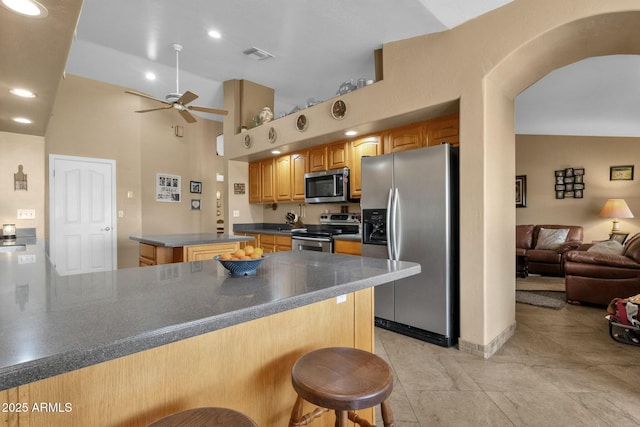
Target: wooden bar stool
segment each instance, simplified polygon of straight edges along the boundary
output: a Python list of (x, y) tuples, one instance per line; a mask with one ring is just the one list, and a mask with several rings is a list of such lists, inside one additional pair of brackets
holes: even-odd
[[(321, 349), (308, 353), (297, 360), (292, 369), (292, 384), (298, 395), (291, 414), (289, 427), (294, 427), (306, 425), (329, 410), (335, 410), (337, 427), (346, 427), (349, 420), (363, 427), (374, 427), (369, 422), (359, 417), (354, 411), (372, 407), (380, 404), (384, 427), (395, 427), (392, 410), (387, 400), (393, 390), (393, 379), (389, 365), (381, 358), (369, 352), (353, 348), (335, 347)], [(313, 411), (306, 414), (302, 413), (303, 404), (305, 400), (317, 406)]]
[(203, 407), (184, 411), (172, 414), (158, 420), (148, 425), (148, 427), (176, 427), (181, 426), (188, 427), (259, 427), (256, 423), (248, 417), (237, 411), (225, 408), (207, 407)]

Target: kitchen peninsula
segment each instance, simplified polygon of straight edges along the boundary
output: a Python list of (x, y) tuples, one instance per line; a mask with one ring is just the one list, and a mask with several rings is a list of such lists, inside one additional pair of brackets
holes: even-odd
[[(419, 264), (307, 251), (269, 254), (255, 276), (233, 277), (215, 260), (181, 263), (60, 277), (39, 247), (28, 245), (26, 251), (0, 254), (0, 403), (7, 407), (0, 425), (62, 426), (76, 425), (143, 426), (172, 412), (202, 406), (225, 406), (244, 412), (261, 425), (286, 425), (295, 394), (290, 384), (290, 369), (297, 358), (312, 349), (330, 346), (348, 346), (373, 351), (373, 286), (420, 273)], [(324, 417), (317, 425), (332, 425), (331, 417)], [(371, 419), (373, 410), (365, 410), (362, 416)]]
[(174, 234), (143, 236), (130, 236), (131, 240), (140, 242), (139, 257), (139, 266), (145, 266), (184, 262), (199, 261), (210, 259), (217, 255), (234, 251), (240, 248), (240, 242), (247, 242), (254, 239), (250, 237), (232, 236), (226, 234), (206, 233), (188, 233), (184, 234)]

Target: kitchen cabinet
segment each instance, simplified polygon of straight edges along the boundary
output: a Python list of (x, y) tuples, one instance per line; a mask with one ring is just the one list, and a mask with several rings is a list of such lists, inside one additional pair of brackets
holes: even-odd
[(327, 145), (322, 145), (324, 146), (315, 147), (309, 150), (308, 172), (318, 172), (327, 170), (327, 163), (328, 165), (327, 156)]
[(210, 259), (217, 255), (235, 251), (240, 248), (240, 242), (223, 242), (219, 243), (204, 244), (181, 246), (158, 246), (146, 243), (140, 243), (139, 252), (139, 266), (148, 266), (174, 263), (198, 261)]
[(383, 154), (383, 145), (381, 135), (370, 135), (351, 141), (351, 165), (350, 172), (351, 176), (350, 183), (350, 194), (352, 198), (360, 198), (362, 191), (361, 168), (361, 159), (365, 156), (377, 156)]
[(427, 136), (427, 127), (425, 122), (421, 122), (393, 129), (385, 133), (385, 138), (384, 153), (391, 153), (420, 148), (426, 146)]
[(339, 141), (341, 142), (332, 143), (327, 145), (327, 170), (349, 167), (349, 160), (348, 145), (347, 141)]
[(151, 244), (140, 243), (139, 252), (139, 267), (165, 264), (177, 262), (183, 262), (183, 254), (182, 247), (177, 248), (171, 247), (166, 247), (150, 245)]
[(278, 201), (291, 201), (292, 199), (291, 160), (291, 155), (286, 155), (277, 158), (275, 161), (275, 199)]
[(444, 142), (448, 142), (455, 146), (459, 146), (459, 113), (452, 114), (427, 121), (427, 145), (430, 146), (438, 145)]
[(276, 178), (276, 162), (275, 158), (270, 158), (259, 161), (249, 163), (249, 203), (253, 203), (276, 202), (276, 188), (275, 184)]
[(308, 150), (303, 152), (295, 153), (291, 155), (291, 190), (292, 200), (297, 201), (303, 201), (305, 196), (305, 187), (304, 176), (308, 169), (308, 163), (309, 159)]
[(255, 237), (255, 247), (261, 247), (264, 253), (271, 253), (287, 251), (291, 251), (291, 238), (289, 235), (275, 234), (240, 232), (234, 233), (240, 236)]
[(260, 237), (261, 235), (257, 233), (242, 232), (233, 233), (236, 235), (249, 237), (253, 237), (255, 241), (243, 242), (240, 244), (240, 248), (243, 248), (247, 245), (251, 245), (255, 247), (261, 247)]
[(334, 252), (339, 254), (343, 254), (354, 255), (360, 256), (361, 254), (362, 245), (360, 241), (350, 240), (334, 239)]
[(261, 172), (261, 161), (249, 163), (248, 173), (249, 177), (249, 203), (261, 203), (261, 187), (262, 183)]
[(206, 260), (213, 259), (215, 256), (224, 254), (234, 252), (240, 248), (240, 242), (229, 242), (226, 243), (185, 246), (183, 250), (183, 255), (185, 262), (201, 261)]
[(276, 199), (275, 192), (276, 194), (275, 181), (275, 159), (273, 158), (261, 160), (261, 202), (274, 202)]

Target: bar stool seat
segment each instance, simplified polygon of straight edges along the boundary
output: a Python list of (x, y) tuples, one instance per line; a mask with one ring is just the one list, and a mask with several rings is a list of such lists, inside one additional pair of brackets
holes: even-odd
[(148, 427), (176, 427), (180, 426), (217, 427), (259, 427), (256, 423), (244, 414), (234, 410), (225, 408), (209, 407), (202, 407), (188, 410), (172, 414), (158, 420), (148, 425)]
[[(336, 427), (347, 426), (349, 420), (361, 426), (368, 427), (373, 425), (360, 417), (353, 411), (372, 407), (380, 404), (384, 427), (394, 427), (393, 413), (387, 400), (393, 390), (393, 380), (390, 367), (384, 360), (372, 353), (357, 349), (344, 347), (323, 348), (309, 353), (297, 360), (292, 369), (292, 384), (298, 395), (292, 411), (289, 426), (294, 427), (306, 425), (329, 410), (336, 411)], [(302, 414), (303, 400), (318, 406), (315, 410), (306, 414)]]

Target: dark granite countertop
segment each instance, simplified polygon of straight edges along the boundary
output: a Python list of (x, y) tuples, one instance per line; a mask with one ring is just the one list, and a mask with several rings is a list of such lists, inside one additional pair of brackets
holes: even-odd
[(150, 236), (130, 236), (130, 239), (143, 243), (163, 247), (178, 247), (194, 245), (249, 241), (251, 238), (239, 236), (235, 236), (226, 234), (206, 233), (185, 233), (183, 234), (149, 235)]
[(0, 254), (0, 390), (28, 383), (187, 338), (420, 273), (420, 266), (414, 263), (305, 251), (270, 254), (259, 268), (255, 276), (233, 277), (215, 260), (124, 269), (108, 272), (66, 276), (59, 276), (39, 246), (28, 245), (26, 251)]

